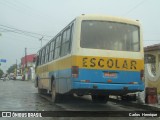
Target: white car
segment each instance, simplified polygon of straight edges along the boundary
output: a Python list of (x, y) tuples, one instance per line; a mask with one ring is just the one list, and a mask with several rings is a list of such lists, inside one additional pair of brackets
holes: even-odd
[(17, 75), (16, 78), (16, 80), (22, 80), (22, 75)]
[(2, 80), (4, 80), (3, 76), (1, 79)]

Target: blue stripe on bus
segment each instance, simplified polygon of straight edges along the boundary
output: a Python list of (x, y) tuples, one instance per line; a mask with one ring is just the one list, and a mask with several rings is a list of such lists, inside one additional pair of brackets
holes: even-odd
[[(93, 86), (97, 85), (97, 89), (106, 90), (121, 90), (125, 88), (123, 87), (128, 87), (128, 90), (144, 90), (144, 84), (140, 79), (140, 72), (130, 71), (118, 71), (100, 70), (96, 70), (80, 69), (79, 71), (79, 75), (78, 79), (75, 79), (73, 83), (73, 89), (93, 89)], [(106, 77), (104, 76), (104, 72), (110, 72), (115, 73), (118, 75), (115, 77)], [(88, 83), (81, 82), (82, 79), (82, 81), (87, 80), (91, 81)], [(131, 82), (136, 82), (139, 84), (128, 84)], [(111, 83), (107, 83), (107, 80), (112, 80), (112, 82)]]
[[(140, 72), (132, 71), (116, 71), (110, 70), (112, 71), (106, 70), (101, 70), (87, 69), (79, 68), (79, 73), (78, 78), (71, 78), (71, 69), (67, 69), (59, 71), (51, 72), (49, 74), (50, 78), (53, 74), (55, 78), (59, 78), (59, 87), (60, 89), (64, 89), (64, 87), (69, 87), (70, 91), (72, 89), (94, 89), (93, 86), (96, 85), (97, 87), (97, 89), (104, 90), (121, 90), (125, 88), (123, 87), (128, 87), (128, 90), (135, 90), (140, 91), (144, 90), (144, 84), (140, 79)], [(104, 77), (104, 72), (113, 72), (117, 74), (117, 76), (115, 77)], [(81, 82), (84, 80), (88, 80), (91, 82), (87, 83)], [(139, 84), (129, 84), (129, 82), (136, 82)], [(112, 82), (111, 83), (107, 83), (107, 80), (112, 80)], [(67, 83), (69, 83), (72, 85), (67, 85)], [(70, 82), (66, 82), (68, 81), (70, 81)], [(67, 89), (66, 93), (68, 91)], [(66, 80), (67, 77), (67, 81)]]
[[(125, 90), (123, 89), (127, 87), (128, 92), (129, 90), (133, 91), (131, 90), (136, 91), (143, 91), (144, 89), (144, 84), (109, 84), (95, 83), (86, 83), (78, 82), (74, 82), (73, 85), (73, 89), (89, 89), (104, 90)], [(97, 86), (96, 87), (96, 88), (93, 87)]]
[[(140, 79), (140, 72), (132, 71), (115, 71), (111, 70), (113, 71), (105, 70), (96, 70), (80, 69), (79, 72), (79, 76), (78, 80), (90, 80), (92, 82), (101, 82), (106, 83), (107, 80), (112, 80), (112, 83), (122, 83), (137, 82), (142, 83), (142, 81)], [(105, 77), (104, 74), (105, 72), (116, 73), (116, 76), (114, 77)]]

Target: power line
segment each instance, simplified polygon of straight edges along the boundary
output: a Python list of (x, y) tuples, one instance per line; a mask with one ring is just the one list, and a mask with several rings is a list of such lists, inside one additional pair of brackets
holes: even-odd
[(130, 13), (134, 10), (148, 0), (144, 0), (142, 1), (132, 8), (123, 15), (126, 15)]
[[(37, 15), (44, 18), (44, 17), (48, 17), (46, 18), (50, 19), (50, 16), (46, 15), (47, 14), (42, 14), (42, 11), (37, 10), (39, 9), (34, 9), (34, 8), (30, 6), (25, 3), (25, 4), (20, 0), (21, 1), (16, 1), (17, 5), (19, 3), (21, 7), (25, 9), (28, 10), (32, 11), (33, 12)], [(22, 6), (23, 6), (24, 7), (22, 7)]]
[[(48, 35), (43, 35), (38, 33), (29, 32), (29, 31), (20, 30), (16, 28), (8, 27), (9, 26), (0, 25), (1, 26), (3, 27), (0, 27), (0, 30), (4, 30), (2, 31), (1, 32), (5, 31), (3, 32), (11, 32), (24, 35), (30, 37), (32, 37), (38, 39), (42, 36), (46, 36)], [(49, 39), (42, 39), (45, 40), (49, 41)], [(36, 35), (36, 36), (35, 37), (35, 35)], [(50, 37), (51, 37), (52, 36), (50, 36)], [(49, 36), (48, 36), (48, 37), (49, 37)]]
[[(34, 18), (38, 18), (36, 16), (43, 18), (45, 17), (41, 15), (39, 11), (39, 13), (37, 12), (31, 11), (33, 10), (30, 10), (34, 8), (28, 8), (22, 7), (22, 5), (16, 3), (18, 2), (13, 2), (5, 0), (1, 1), (0, 2), (6, 6), (8, 6), (10, 8), (15, 10), (20, 13), (24, 15), (31, 16)], [(33, 14), (30, 14), (31, 13)], [(49, 20), (49, 17), (48, 18)]]
[[(23, 3), (19, 1), (14, 2), (9, 0), (6, 0), (5, 2), (15, 7), (25, 11), (28, 11), (29, 13), (32, 12), (32, 14), (40, 17), (42, 18), (46, 17), (45, 18), (47, 17), (49, 19), (51, 18), (45, 14), (46, 15), (43, 14), (42, 16), (42, 11), (38, 11), (38, 10), (33, 8), (33, 7), (28, 6), (28, 5)], [(20, 10), (20, 12), (21, 12), (21, 11)], [(36, 13), (36, 11), (37, 11), (37, 12)]]
[(32, 35), (18, 31), (10, 30), (5, 29), (1, 28), (0, 27), (1, 30), (5, 30), (5, 32), (11, 32), (23, 35), (31, 37), (38, 39), (40, 38), (38, 37), (36, 37)]
[(10, 29), (14, 29), (14, 30), (23, 32), (31, 34), (33, 34), (41, 36), (49, 37), (53, 37), (54, 36), (44, 35), (46, 34), (41, 34), (33, 32), (29, 32), (29, 31), (22, 30), (12, 27), (0, 24), (0, 26), (5, 27)]
[(155, 39), (149, 40), (148, 39), (143, 41), (160, 41), (160, 39), (158, 40), (159, 39)]
[[(15, 28), (11, 28), (11, 27), (6, 26), (4, 27), (8, 27), (6, 28), (1, 27), (3, 28), (0, 27), (0, 30), (3, 30), (0, 32), (11, 32), (19, 34), (23, 34), (23, 35), (36, 38), (40, 40), (41, 42), (43, 38), (43, 40), (47, 40), (49, 39), (44, 39), (44, 36), (46, 36), (38, 33), (35, 33), (21, 30)], [(143, 41), (160, 41), (160, 39), (146, 39)], [(41, 37), (41, 38), (31, 35), (30, 34), (40, 35)], [(14, 30), (10, 30), (12, 29), (16, 29)], [(1, 26), (3, 26), (5, 25), (0, 25)], [(10, 29), (6, 29), (9, 28), (10, 28)]]

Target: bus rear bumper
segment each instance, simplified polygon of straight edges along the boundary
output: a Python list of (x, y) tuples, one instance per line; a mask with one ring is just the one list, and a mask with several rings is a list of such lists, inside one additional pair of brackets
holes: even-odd
[(72, 91), (78, 92), (82, 93), (81, 92), (84, 94), (91, 94), (97, 92), (115, 95), (123, 95), (128, 93), (139, 92), (143, 91), (144, 89), (144, 84), (112, 84), (96, 83), (86, 83), (78, 82), (74, 82), (73, 84)]

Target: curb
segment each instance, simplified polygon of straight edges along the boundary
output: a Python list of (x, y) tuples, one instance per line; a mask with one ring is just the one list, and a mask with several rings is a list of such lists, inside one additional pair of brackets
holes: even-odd
[(160, 107), (159, 109), (158, 107), (145, 104), (139, 103), (135, 103), (128, 101), (124, 101), (111, 98), (109, 98), (109, 101), (113, 102), (127, 106), (129, 106), (137, 108), (145, 109), (151, 111), (160, 111)]

